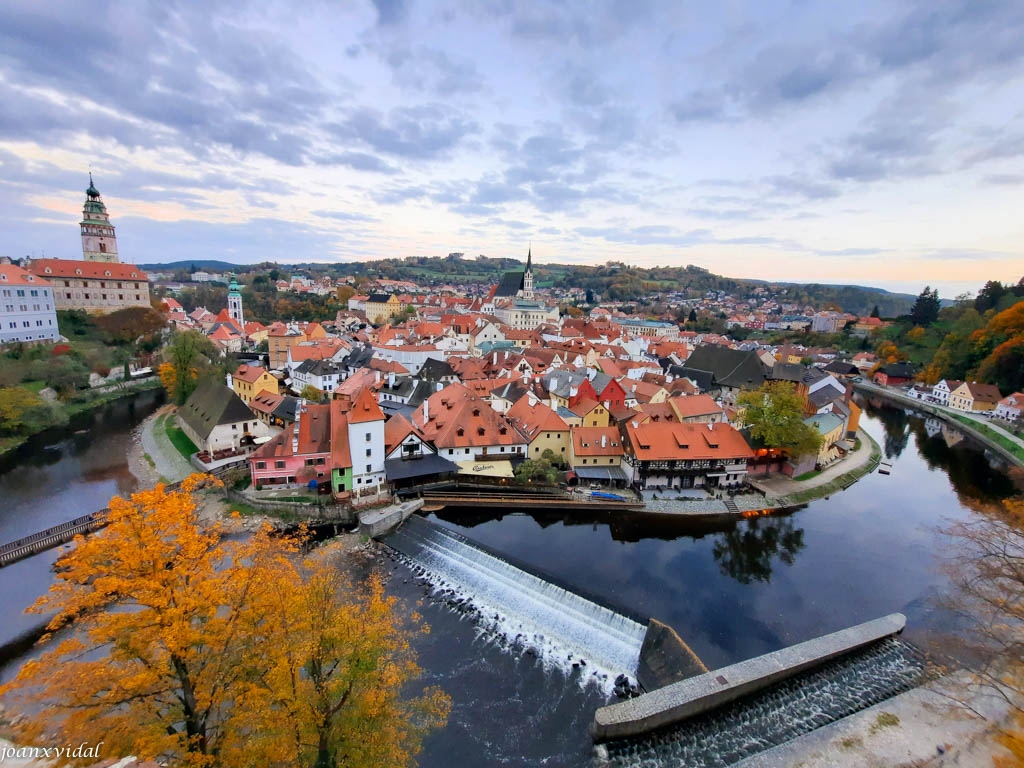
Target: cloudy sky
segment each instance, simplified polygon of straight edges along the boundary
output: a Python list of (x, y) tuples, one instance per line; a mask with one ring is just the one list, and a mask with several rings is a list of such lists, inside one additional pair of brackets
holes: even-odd
[(1020, 0), (925, 0), (919, 3), (637, 0), (563, 3), (463, 0), (245, 2), (5, 0), (0, 6), (0, 183), (6, 207), (3, 255), (81, 256), (77, 227), (90, 166), (114, 220), (124, 260), (333, 261), (449, 253), (523, 257), (531, 240), (536, 260), (598, 264), (611, 259), (646, 265), (693, 263), (730, 276), (871, 284), (915, 292), (929, 282), (947, 297), (993, 278), (1016, 281), (1024, 269), (1024, 7)]

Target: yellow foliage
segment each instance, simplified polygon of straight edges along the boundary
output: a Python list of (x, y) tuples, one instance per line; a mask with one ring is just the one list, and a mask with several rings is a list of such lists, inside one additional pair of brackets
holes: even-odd
[(223, 541), (220, 524), (204, 527), (197, 519), (195, 493), (216, 480), (194, 474), (175, 491), (162, 486), (111, 501), (108, 527), (95, 535), (77, 538), (75, 548), (62, 560), (57, 582), (31, 609), (53, 615), (39, 660), (25, 663), (15, 680), (0, 689), (18, 711), (39, 713), (18, 726), (17, 738), (35, 744), (54, 733), (60, 742), (105, 741), (105, 751), (186, 766), (309, 766), (325, 754), (345, 765), (409, 765), (425, 730), (445, 723), (449, 699), (437, 690), (412, 700), (402, 699), (403, 686), (420, 672), (393, 603), (376, 579), (360, 590), (344, 583), (336, 571), (320, 565), (305, 579), (298, 564), (298, 538), (272, 537), (267, 526), (245, 542)]

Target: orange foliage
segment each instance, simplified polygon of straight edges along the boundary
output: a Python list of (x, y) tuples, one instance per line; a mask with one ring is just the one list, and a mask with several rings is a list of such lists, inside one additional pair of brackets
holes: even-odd
[(324, 755), (347, 765), (409, 765), (423, 732), (446, 721), (449, 699), (436, 690), (412, 701), (401, 699), (402, 688), (419, 671), (393, 603), (376, 579), (363, 591), (344, 584), (334, 568), (310, 565), (313, 575), (304, 580), (297, 561), (299, 540), (271, 536), (267, 526), (246, 542), (224, 542), (220, 525), (202, 526), (197, 516), (195, 492), (215, 480), (194, 474), (176, 491), (162, 486), (111, 501), (108, 527), (92, 536), (76, 538), (75, 548), (63, 558), (56, 585), (32, 607), (35, 612), (53, 614), (40, 658), (28, 662), (0, 692), (17, 711), (38, 713), (18, 724), (16, 736), (24, 743), (104, 741), (107, 754), (137, 756), (179, 766), (308, 766)]

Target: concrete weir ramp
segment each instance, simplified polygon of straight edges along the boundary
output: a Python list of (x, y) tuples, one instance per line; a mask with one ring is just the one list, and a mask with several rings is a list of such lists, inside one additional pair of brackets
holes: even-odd
[(920, 683), (926, 671), (921, 653), (898, 638), (906, 620), (900, 613), (892, 615), (685, 680), (597, 711), (593, 728), (598, 756), (612, 766), (686, 766), (690, 768), (722, 768), (885, 700)]
[(584, 679), (591, 679), (608, 689), (619, 673), (635, 678), (647, 626), (622, 614), (515, 566), (457, 533), (414, 515), (384, 539), (384, 543), (404, 556), (430, 583), (435, 591), (450, 595), (475, 609), (492, 631), (499, 633), (512, 643), (525, 647), (570, 672), (575, 668), (582, 671)]

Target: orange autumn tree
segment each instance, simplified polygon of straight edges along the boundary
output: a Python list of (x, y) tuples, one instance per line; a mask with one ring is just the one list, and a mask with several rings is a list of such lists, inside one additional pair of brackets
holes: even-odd
[[(176, 766), (314, 766), (321, 754), (360, 758), (323, 764), (366, 765), (362, 754), (387, 755), (392, 765), (409, 764), (424, 731), (445, 721), (447, 698), (435, 691), (409, 702), (400, 697), (401, 688), (419, 671), (392, 602), (384, 597), (379, 583), (346, 592), (338, 577), (320, 565), (305, 579), (296, 539), (272, 537), (267, 527), (245, 542), (225, 541), (219, 525), (202, 527), (197, 515), (196, 492), (209, 481), (195, 474), (174, 491), (163, 486), (111, 501), (108, 527), (91, 537), (77, 539), (75, 549), (62, 560), (57, 582), (32, 610), (53, 615), (38, 659), (25, 663), (15, 680), (0, 689), (9, 706), (34, 715), (19, 724), (17, 737), (25, 743), (103, 741), (109, 753), (154, 759)], [(373, 743), (361, 752), (345, 743), (361, 732)], [(381, 718), (403, 721), (378, 728)], [(318, 608), (315, 616), (303, 614), (310, 606)]]

